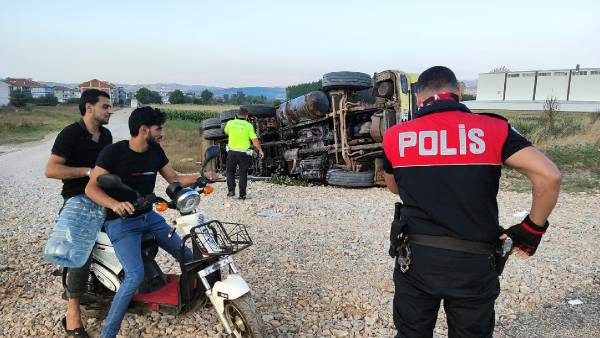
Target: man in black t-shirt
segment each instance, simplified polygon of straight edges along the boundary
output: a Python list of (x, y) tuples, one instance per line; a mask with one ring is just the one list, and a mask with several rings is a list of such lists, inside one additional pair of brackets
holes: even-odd
[[(514, 243), (516, 253), (523, 258), (534, 254), (548, 225), (547, 219), (556, 204), (560, 183), (560, 173), (553, 163), (510, 126), (507, 120), (497, 115), (471, 113), (467, 107), (459, 102), (461, 93), (454, 73), (446, 67), (437, 66), (424, 71), (418, 78), (416, 97), (419, 108), (415, 119), (392, 127), (386, 131), (383, 139), (385, 180), (390, 191), (400, 195), (403, 205), (398, 204), (390, 238), (391, 243), (390, 254), (396, 257), (394, 274), (395, 290), (393, 305), (393, 315), (398, 337), (432, 337), (440, 304), (442, 298), (447, 317), (449, 337), (491, 337), (494, 329), (494, 302), (499, 294), (498, 266), (500, 259), (495, 254), (497, 243), (509, 236)], [(502, 164), (512, 167), (526, 176), (533, 184), (532, 204), (529, 215), (520, 223), (502, 232), (498, 220), (497, 195)]]
[[(83, 92), (80, 99), (79, 108), (82, 119), (64, 128), (56, 138), (44, 173), (48, 178), (61, 179), (63, 183), (62, 194), (64, 202), (59, 215), (59, 220), (65, 215), (78, 212), (77, 205), (87, 198), (84, 193), (85, 187), (89, 179), (90, 173), (95, 164), (98, 155), (103, 148), (112, 143), (112, 136), (109, 130), (102, 126), (108, 123), (111, 113), (110, 97), (106, 92), (95, 89), (90, 89)], [(66, 315), (62, 323), (67, 333), (79, 337), (87, 336), (81, 320), (79, 301), (85, 290), (89, 272), (89, 261), (81, 268), (67, 268), (66, 288), (65, 292), (68, 299), (68, 307)]]
[(170, 228), (164, 218), (149, 208), (142, 210), (135, 210), (133, 206), (137, 196), (133, 193), (115, 190), (103, 191), (96, 182), (99, 175), (110, 173), (119, 176), (124, 183), (143, 195), (153, 193), (158, 172), (169, 183), (177, 181), (186, 187), (197, 181), (199, 175), (181, 175), (174, 171), (159, 143), (163, 136), (163, 127), (166, 117), (161, 110), (148, 107), (134, 109), (129, 119), (130, 139), (118, 142), (104, 149), (99, 156), (86, 189), (86, 194), (95, 202), (107, 208), (107, 220), (105, 224), (105, 230), (113, 245), (116, 254), (125, 272), (125, 278), (114, 297), (102, 331), (102, 337), (115, 337), (119, 330), (121, 323), (131, 299), (143, 280), (144, 270), (141, 254), (141, 237), (144, 232), (153, 232), (159, 246), (178, 260), (191, 258), (191, 250), (186, 251), (187, 257), (180, 257), (181, 238), (175, 233), (169, 238)]

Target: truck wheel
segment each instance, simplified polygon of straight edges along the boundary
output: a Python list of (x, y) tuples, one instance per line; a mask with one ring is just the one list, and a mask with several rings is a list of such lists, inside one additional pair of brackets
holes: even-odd
[(371, 171), (361, 172), (357, 172), (347, 171), (339, 169), (332, 169), (327, 172), (326, 180), (328, 184), (337, 186), (346, 187), (372, 187), (374, 184), (374, 173)]
[(276, 109), (273, 107), (268, 105), (256, 104), (252, 104), (250, 105), (243, 105), (239, 108), (245, 108), (248, 110), (249, 116), (260, 117), (274, 117), (275, 115)]
[(372, 87), (372, 80), (370, 75), (363, 73), (357, 72), (353, 72), (343, 71), (341, 72), (335, 72), (327, 73), (323, 75), (322, 84), (322, 90), (327, 91), (337, 89), (342, 89), (361, 90), (366, 89)]
[(220, 127), (219, 123), (219, 128), (203, 130), (202, 133), (202, 137), (207, 140), (219, 140), (227, 138), (223, 131)]
[(228, 110), (220, 113), (220, 120), (223, 124), (224, 123), (235, 118), (237, 113), (238, 113), (238, 110)]
[(210, 118), (202, 120), (202, 129), (205, 130), (220, 128), (221, 128), (221, 122), (220, 118)]
[(250, 293), (247, 293), (239, 298), (232, 300), (225, 301), (224, 315), (236, 337), (266, 337), (265, 327), (263, 322), (262, 317), (258, 311)]

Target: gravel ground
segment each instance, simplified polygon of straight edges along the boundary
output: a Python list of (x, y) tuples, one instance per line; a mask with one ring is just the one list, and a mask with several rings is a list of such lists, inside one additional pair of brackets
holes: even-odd
[[(202, 199), (201, 206), (209, 217), (247, 224), (255, 245), (235, 257), (247, 282), (271, 336), (394, 336), (391, 314), (391, 303), (393, 294), (392, 261), (387, 255), (387, 240), (394, 196), (382, 188), (356, 190), (327, 187), (286, 187), (263, 182), (250, 182), (248, 200), (227, 199), (225, 183), (215, 184), (215, 193)], [(495, 336), (502, 337), (583, 337), (600, 336), (600, 291), (598, 233), (600, 194), (561, 194), (557, 208), (550, 220), (551, 226), (537, 254), (526, 261), (511, 258), (501, 279), (502, 293), (496, 302), (497, 322)], [(63, 332), (58, 322), (65, 310), (59, 278), (51, 276), (54, 266), (42, 260), (42, 250), (62, 201), (59, 195), (60, 183), (43, 177), (43, 170), (50, 146), (46, 141), (0, 156), (0, 190), (3, 196), (0, 205), (0, 337), (39, 336), (61, 336)], [(127, 314), (121, 330), (123, 336), (157, 337), (164, 336), (217, 336), (223, 330), (211, 308), (179, 317), (155, 313), (141, 315)], [(525, 193), (501, 192), (499, 198), (501, 224), (514, 224), (523, 217), (514, 215), (528, 209), (530, 197)], [(98, 336), (103, 318), (87, 312), (85, 320), (87, 329), (94, 336)], [(163, 253), (158, 258), (166, 270), (176, 270), (172, 260)], [(445, 336), (445, 317), (441, 314), (436, 329), (436, 336)], [(568, 300), (582, 300), (581, 305), (569, 305)], [(162, 194), (165, 186), (161, 181), (156, 191)], [(176, 214), (172, 213), (167, 218), (172, 220)]]

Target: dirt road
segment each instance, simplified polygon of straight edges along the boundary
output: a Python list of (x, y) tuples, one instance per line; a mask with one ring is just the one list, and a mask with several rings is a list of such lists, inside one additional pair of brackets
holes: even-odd
[[(387, 240), (394, 196), (382, 188), (354, 190), (325, 187), (286, 187), (263, 182), (250, 182), (247, 201), (227, 199), (225, 185), (217, 183), (215, 193), (203, 199), (200, 205), (210, 217), (247, 224), (256, 245), (237, 256), (238, 264), (249, 283), (271, 336), (394, 336), (391, 314), (393, 286), (391, 281), (392, 261), (387, 255)], [(600, 336), (599, 251), (600, 194), (561, 194), (557, 209), (550, 220), (551, 226), (536, 256), (526, 261), (511, 259), (502, 278), (502, 292), (497, 302), (497, 336), (587, 337)], [(65, 310), (58, 278), (50, 276), (53, 266), (42, 260), (42, 250), (62, 201), (59, 194), (60, 182), (43, 177), (43, 170), (53, 141), (53, 137), (45, 141), (22, 146), (17, 150), (0, 155), (0, 298), (0, 337), (37, 336), (62, 336), (62, 329), (56, 323)], [(210, 308), (197, 313), (176, 317), (154, 313), (126, 316), (121, 332), (125, 336), (161, 337), (218, 336), (222, 329)], [(530, 199), (527, 193), (500, 192), (499, 199), (501, 225), (511, 225), (521, 219), (520, 213), (529, 207)], [(126, 110), (114, 114), (109, 126), (116, 140), (127, 137)], [(98, 335), (103, 318), (88, 314), (85, 324), (94, 337)], [(440, 315), (435, 335), (445, 336), (445, 317)], [(175, 270), (173, 262), (162, 253), (159, 261), (168, 270)], [(162, 181), (156, 191), (162, 195), (165, 185)], [(569, 301), (580, 300), (582, 304), (570, 306)]]

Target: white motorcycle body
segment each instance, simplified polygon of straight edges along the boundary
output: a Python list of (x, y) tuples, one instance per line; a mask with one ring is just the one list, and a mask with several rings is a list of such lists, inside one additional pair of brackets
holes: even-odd
[[(240, 274), (234, 263), (232, 255), (220, 256), (218, 261), (199, 271), (198, 274), (206, 290), (206, 295), (213, 305), (226, 331), (231, 334), (231, 329), (224, 316), (225, 305), (225, 301), (237, 299), (250, 291), (249, 286)], [(105, 232), (99, 232), (95, 245), (92, 252), (92, 261), (90, 265), (90, 270), (96, 277), (101, 284), (111, 291), (116, 292), (120, 286), (121, 282), (119, 277), (122, 276), (122, 267), (118, 260), (111, 242)], [(195, 213), (179, 217), (175, 220), (174, 225), (178, 233), (182, 235), (189, 234), (192, 228), (204, 223), (205, 217), (200, 211)], [(224, 280), (218, 281), (211, 287), (206, 278), (210, 273), (227, 266), (230, 272)], [(208, 253), (215, 253), (221, 250), (212, 236), (197, 236)]]

